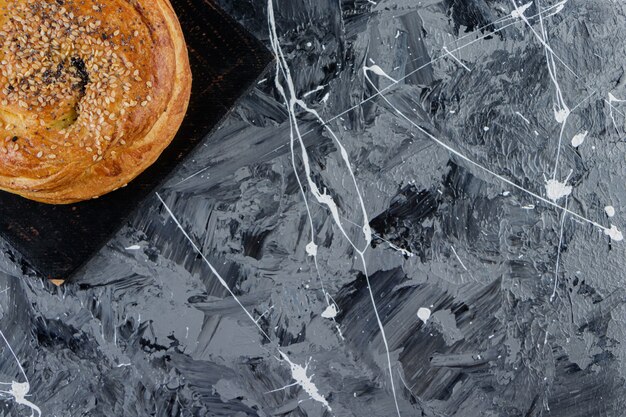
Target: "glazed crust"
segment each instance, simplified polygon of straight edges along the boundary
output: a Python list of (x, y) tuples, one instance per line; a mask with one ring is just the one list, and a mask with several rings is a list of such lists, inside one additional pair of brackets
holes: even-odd
[(37, 201), (53, 204), (66, 204), (95, 198), (124, 186), (151, 165), (171, 142), (185, 115), (191, 91), (191, 75), (185, 41), (177, 18), (168, 0), (0, 0), (0, 57), (2, 62), (0, 78), (0, 189)]

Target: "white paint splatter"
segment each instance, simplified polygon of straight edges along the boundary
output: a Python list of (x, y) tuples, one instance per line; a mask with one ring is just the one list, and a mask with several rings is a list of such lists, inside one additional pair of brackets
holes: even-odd
[(141, 249), (142, 248), (138, 245), (131, 245), (133, 246), (126, 247), (125, 250), (127, 250), (132, 251)]
[(333, 304), (331, 304), (322, 312), (321, 316), (325, 318), (332, 319), (333, 319), (337, 316), (338, 312), (336, 306)]
[(29, 394), (30, 386), (28, 382), (19, 383), (14, 380), (11, 384), (11, 388), (9, 391), (1, 390), (0, 389), (0, 393), (11, 395), (16, 403), (31, 408), (31, 417), (35, 417), (35, 412), (39, 416), (41, 416), (41, 412), (40, 408), (33, 403), (25, 399), (25, 396)]
[(316, 242), (310, 241), (306, 246), (306, 251), (309, 256), (313, 256), (313, 257), (317, 256), (318, 247), (319, 246), (314, 243)]
[(586, 138), (588, 134), (588, 131), (584, 131), (575, 135), (572, 139), (571, 143), (573, 147), (578, 147), (583, 143)]
[(618, 242), (623, 240), (623, 235), (621, 232), (615, 225), (611, 225), (610, 229), (607, 230), (606, 229), (604, 233), (609, 236), (611, 240), (616, 241)]
[(525, 4), (521, 6), (515, 8), (511, 13), (511, 17), (515, 18), (519, 18), (522, 17), (526, 10), (532, 6), (533, 2), (532, 1), (530, 2)]
[(567, 107), (559, 109), (555, 108), (554, 111), (555, 120), (560, 124), (562, 124), (566, 121), (570, 114), (570, 110)]
[(417, 315), (420, 320), (422, 320), (423, 323), (426, 323), (429, 319), (431, 315), (431, 310), (428, 308), (424, 307), (420, 307), (417, 312)]
[(604, 208), (605, 212), (606, 213), (608, 217), (613, 217), (615, 214), (615, 210), (613, 206), (609, 205)]
[(375, 64), (371, 65), (373, 66), (366, 66), (365, 69), (385, 78), (386, 78), (395, 83), (397, 83), (397, 81), (386, 73), (381, 67)]
[(554, 179), (547, 180), (545, 186), (546, 190), (546, 194), (549, 199), (555, 202), (562, 198), (570, 195), (572, 191), (572, 186), (566, 184), (566, 182), (560, 182)]
[(2, 331), (0, 331), (0, 335), (11, 353), (17, 364), (22, 375), (24, 376), (25, 382), (12, 381), (11, 383), (0, 383), (0, 385), (10, 385), (10, 390), (0, 390), (0, 393), (12, 396), (15, 403), (28, 407), (31, 411), (31, 417), (34, 417), (36, 412), (39, 417), (41, 417), (41, 411), (39, 407), (33, 403), (25, 399), (30, 390), (30, 384), (27, 376), (19, 360)]
[(308, 376), (307, 371), (309, 363), (306, 363), (304, 367), (291, 361), (287, 355), (281, 351), (278, 351), (283, 359), (288, 362), (292, 373), (292, 377), (296, 382), (295, 384), (300, 385), (309, 396), (312, 399), (324, 405), (328, 411), (332, 411), (332, 410), (326, 399), (320, 394), (318, 389), (312, 381), (311, 378), (315, 375)]

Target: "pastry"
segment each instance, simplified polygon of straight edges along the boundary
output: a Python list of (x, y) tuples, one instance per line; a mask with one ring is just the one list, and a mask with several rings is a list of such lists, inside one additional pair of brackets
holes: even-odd
[(0, 189), (37, 201), (52, 204), (66, 204), (95, 198), (124, 186), (153, 163), (172, 140), (185, 115), (191, 90), (191, 75), (185, 41), (178, 20), (168, 0), (0, 0)]

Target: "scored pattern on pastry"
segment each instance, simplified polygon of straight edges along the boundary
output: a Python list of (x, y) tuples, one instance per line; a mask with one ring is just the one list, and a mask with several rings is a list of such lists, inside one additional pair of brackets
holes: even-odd
[(0, 0), (0, 188), (36, 200), (51, 203), (68, 203), (96, 197), (123, 186), (154, 162), (171, 140), (182, 121), (189, 98), (191, 78), (183, 34), (168, 0), (121, 0), (97, 1), (61, 0), (37, 1), (33, 0), (13, 1)]

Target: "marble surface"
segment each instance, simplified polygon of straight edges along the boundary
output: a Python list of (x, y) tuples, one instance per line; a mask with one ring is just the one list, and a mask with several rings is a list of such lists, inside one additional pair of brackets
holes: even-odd
[(74, 281), (60, 288), (31, 276), (19, 266), (19, 257), (4, 245), (0, 255), (0, 349), (0, 416), (159, 416), (494, 416), (622, 416), (626, 400), (626, 314), (624, 218), (626, 77), (625, 72), (626, 3), (620, 1), (390, 0), (219, 0), (220, 5), (277, 54), (277, 63), (188, 162), (140, 211)]

